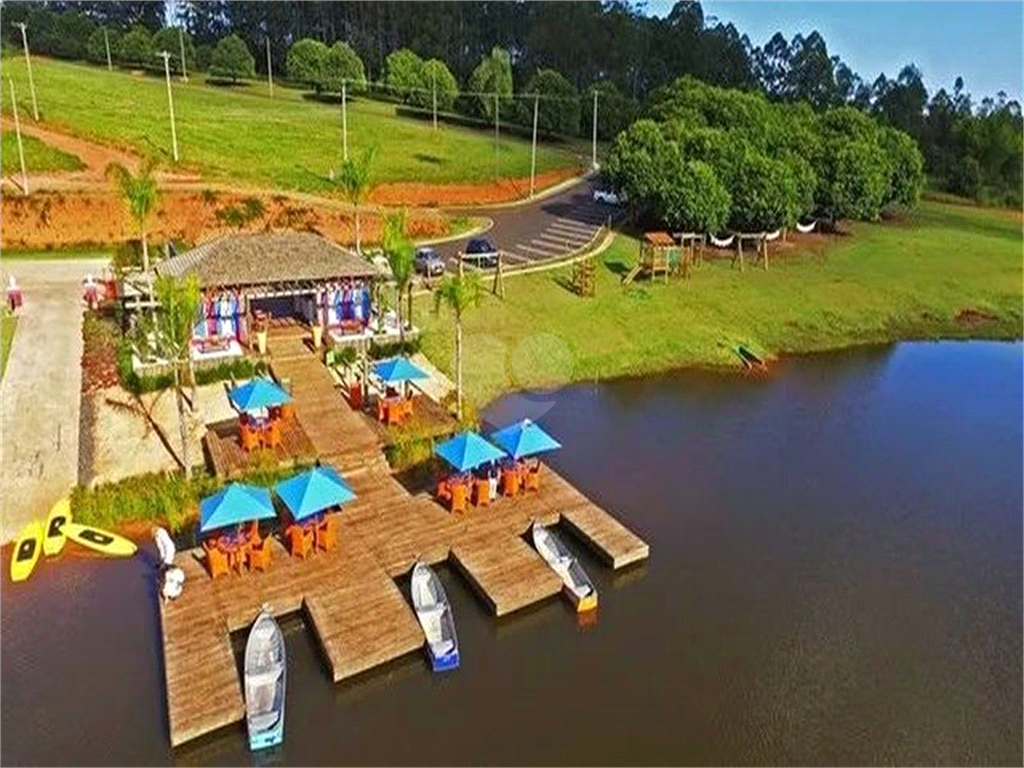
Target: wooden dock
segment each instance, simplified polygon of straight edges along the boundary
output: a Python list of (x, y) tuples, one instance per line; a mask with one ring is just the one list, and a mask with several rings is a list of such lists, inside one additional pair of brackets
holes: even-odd
[(315, 447), (297, 420), (288, 419), (280, 422), (281, 440), (279, 446), (250, 453), (242, 449), (240, 442), (239, 425), (236, 420), (209, 425), (203, 439), (203, 445), (215, 475), (222, 478), (233, 478), (243, 475), (250, 469), (255, 461), (263, 461), (267, 454), (272, 455), (275, 466), (284, 467), (312, 463), (318, 457)]
[(549, 468), (543, 468), (540, 492), (495, 500), (491, 505), (453, 516), (424, 493), (409, 492), (392, 474), (380, 449), (381, 436), (368, 425), (364, 416), (350, 409), (326, 368), (297, 339), (290, 355), (275, 355), (272, 369), (276, 377), (290, 379), (298, 421), (323, 462), (333, 464), (350, 482), (358, 498), (343, 509), (340, 545), (329, 553), (320, 552), (303, 561), (290, 558), (281, 544), (273, 540), (273, 563), (268, 572), (209, 579), (195, 551), (179, 553), (176, 563), (186, 571), (185, 591), (177, 600), (160, 604), (170, 738), (175, 746), (244, 718), (243, 693), (228, 633), (248, 628), (265, 603), (278, 615), (304, 610), (322, 647), (334, 681), (342, 680), (420, 648), (425, 641), (416, 618), (393, 579), (409, 572), (417, 557), (431, 563), (450, 560), (499, 617), (555, 595), (562, 583), (524, 538), (534, 520), (546, 525), (564, 524), (615, 569), (648, 557), (648, 545)]

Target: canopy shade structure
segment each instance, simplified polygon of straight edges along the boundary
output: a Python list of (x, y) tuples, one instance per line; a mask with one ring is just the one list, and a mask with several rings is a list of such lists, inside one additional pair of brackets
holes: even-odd
[(404, 357), (396, 357), (391, 359), (376, 363), (373, 368), (374, 374), (386, 384), (398, 383), (429, 378), (428, 374)]
[(296, 520), (301, 520), (329, 508), (351, 501), (356, 495), (333, 467), (317, 467), (277, 483), (274, 489)]
[(562, 448), (561, 444), (555, 440), (537, 424), (528, 419), (511, 424), (491, 434), (490, 440), (500, 446), (514, 458), (519, 458), (547, 451)]
[(263, 488), (237, 483), (233, 483), (216, 493), (200, 501), (200, 531), (205, 532), (254, 520), (267, 519), (276, 515), (269, 491)]
[(228, 396), (231, 403), (240, 410), (248, 412), (280, 405), (291, 401), (291, 396), (271, 380), (264, 378), (255, 378), (244, 384), (239, 386), (229, 392)]
[(468, 471), (489, 462), (498, 460), (506, 456), (505, 452), (488, 442), (475, 432), (464, 432), (435, 447), (434, 453), (442, 458), (458, 471)]

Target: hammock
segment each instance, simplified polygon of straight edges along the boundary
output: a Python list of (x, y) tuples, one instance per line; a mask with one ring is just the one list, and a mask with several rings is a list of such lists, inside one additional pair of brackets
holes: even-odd
[(813, 220), (809, 225), (803, 225), (798, 222), (796, 223), (796, 227), (799, 232), (804, 233), (808, 233), (812, 232), (815, 228), (818, 220)]
[(710, 243), (714, 246), (720, 248), (727, 248), (731, 247), (735, 239), (735, 235), (731, 235), (724, 239), (719, 239), (709, 233), (708, 238)]
[(776, 231), (769, 233), (764, 233), (764, 239), (770, 241), (777, 239), (781, 233), (781, 229), (777, 229)]

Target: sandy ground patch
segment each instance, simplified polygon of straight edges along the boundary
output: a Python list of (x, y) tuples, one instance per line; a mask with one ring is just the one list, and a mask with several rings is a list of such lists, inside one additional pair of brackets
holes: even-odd
[[(134, 475), (180, 469), (181, 440), (175, 395), (173, 391), (149, 393), (136, 397), (120, 387), (110, 387), (88, 395), (92, 415), (91, 434), (82, 438), (90, 440), (91, 466), (86, 469), (87, 481), (95, 483), (113, 482)], [(195, 413), (186, 411), (190, 449), (190, 460), (194, 467), (204, 464), (202, 440), (207, 424), (238, 417), (227, 400), (225, 384), (219, 383), (197, 388)]]

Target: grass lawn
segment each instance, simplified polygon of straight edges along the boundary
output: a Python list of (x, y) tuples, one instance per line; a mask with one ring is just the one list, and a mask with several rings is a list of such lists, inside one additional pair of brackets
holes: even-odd
[[(199, 75), (186, 84), (176, 80), (173, 85), (178, 144), (182, 165), (200, 170), (207, 178), (256, 186), (311, 191), (331, 190), (328, 174), (342, 159), (341, 106), (303, 99), (303, 92), (277, 87), (271, 100), (264, 85), (251, 84), (235, 87), (208, 86)], [(33, 60), (33, 73), (43, 121), (79, 135), (170, 158), (171, 146), (165, 79), (40, 58)], [(374, 182), (403, 181), (441, 182), (485, 181), (493, 177), (495, 164), (493, 132), (448, 126), (435, 132), (428, 122), (396, 116), (395, 105), (355, 98), (348, 103), (349, 152), (357, 152), (374, 143), (380, 146), (374, 166)], [(530, 142), (517, 139), (501, 139), (498, 175), (510, 178), (530, 175)], [(574, 157), (565, 149), (540, 145), (537, 154), (537, 172), (574, 164)], [(13, 78), (20, 93), (28, 93), (27, 74), (23, 60), (7, 59), (3, 73)], [(11, 108), (5, 88), (0, 103), (5, 114)]]
[[(597, 260), (597, 293), (595, 298), (580, 298), (565, 288), (569, 268), (506, 279), (506, 299), (487, 297), (481, 308), (469, 310), (466, 321), (464, 377), (468, 397), (479, 405), (510, 389), (654, 372), (687, 365), (739, 365), (731, 347), (741, 341), (768, 355), (810, 351), (911, 338), (1022, 338), (1021, 215), (1017, 212), (926, 202), (900, 222), (852, 225), (852, 236), (836, 236), (823, 253), (789, 253), (775, 257), (768, 272), (750, 266), (742, 273), (721, 259), (698, 266), (689, 280), (673, 279), (668, 285), (644, 281), (621, 287), (620, 274), (637, 261), (637, 242), (622, 235)], [(425, 331), (423, 351), (445, 372), (452, 372), (453, 327), (448, 314), (434, 315), (428, 296), (419, 298), (416, 321)], [(957, 321), (958, 313), (971, 308), (992, 317), (976, 324)]]
[(0, 316), (0, 379), (4, 375), (13, 339), (17, 324), (17, 317), (9, 314), (7, 309), (5, 308)]
[[(80, 171), (84, 166), (77, 156), (57, 149), (32, 136), (22, 135), (22, 142), (25, 158), (26, 168), (29, 173), (52, 171)], [(20, 174), (20, 162), (15, 131), (5, 131), (0, 136), (0, 171), (3, 175)]]

